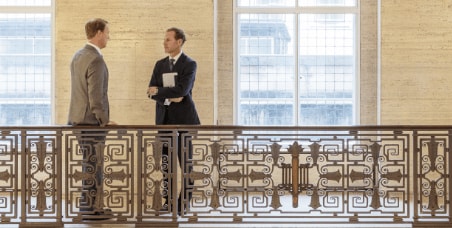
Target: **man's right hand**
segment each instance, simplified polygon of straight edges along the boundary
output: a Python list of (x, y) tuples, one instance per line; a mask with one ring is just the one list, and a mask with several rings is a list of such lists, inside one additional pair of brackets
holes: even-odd
[(169, 98), (169, 101), (172, 102), (178, 103), (182, 101), (183, 99), (183, 97), (180, 97), (176, 98)]
[(107, 123), (107, 127), (109, 125), (116, 125), (118, 124), (114, 121), (110, 121)]
[(149, 87), (147, 91), (148, 96), (153, 96), (158, 94), (158, 87), (154, 86), (150, 87)]

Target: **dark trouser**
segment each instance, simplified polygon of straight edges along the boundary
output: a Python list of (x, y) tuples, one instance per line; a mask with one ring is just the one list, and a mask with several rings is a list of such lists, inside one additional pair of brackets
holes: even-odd
[[(182, 170), (182, 175), (186, 174), (190, 174), (192, 170), (192, 162), (191, 162), (193, 155), (192, 148), (191, 137), (183, 134), (188, 132), (182, 131), (178, 132), (177, 143), (178, 141), (177, 149), (180, 168), (184, 167), (184, 170)], [(184, 184), (183, 188), (185, 191), (180, 191), (178, 198), (178, 211), (182, 212), (185, 208), (189, 208), (192, 195), (193, 182), (188, 175), (184, 177)], [(164, 174), (163, 182), (168, 184), (167, 193), (168, 194), (164, 194), (164, 204), (170, 203), (171, 196), (173, 189), (177, 189), (177, 179), (175, 178), (168, 182), (168, 165), (169, 159), (163, 159), (162, 165)], [(169, 158), (168, 146), (166, 144), (162, 149), (162, 156)], [(184, 152), (181, 145), (186, 145), (186, 154), (182, 160), (182, 153)], [(184, 194), (184, 202), (182, 202), (181, 194)], [(182, 166), (183, 159), (185, 161), (185, 166)], [(169, 132), (159, 132), (162, 133), (171, 133)], [(174, 142), (172, 142), (174, 149)], [(175, 170), (176, 166), (172, 168)], [(175, 159), (174, 157), (171, 159)]]
[(103, 159), (103, 153), (105, 146), (106, 131), (82, 131), (79, 141), (80, 149), (83, 155), (82, 168), (83, 175), (85, 175), (82, 181), (82, 195), (80, 203), (80, 211), (91, 212), (101, 211), (103, 208)]

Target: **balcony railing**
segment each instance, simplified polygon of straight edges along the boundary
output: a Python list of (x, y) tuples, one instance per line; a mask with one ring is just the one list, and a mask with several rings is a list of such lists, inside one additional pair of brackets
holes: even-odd
[[(59, 226), (84, 223), (125, 224), (139, 227), (161, 225), (176, 227), (194, 223), (260, 224), (398, 224), (416, 227), (452, 227), (451, 204), (451, 162), (452, 126), (352, 126), (330, 127), (252, 127), (230, 126), (135, 126), (113, 126), (104, 128), (59, 126), (45, 127), (0, 127), (0, 224), (18, 225), (22, 227)], [(108, 207), (112, 212), (100, 214), (105, 220), (85, 220), (93, 216), (89, 210), (97, 211)], [(178, 150), (182, 154), (178, 160)]]

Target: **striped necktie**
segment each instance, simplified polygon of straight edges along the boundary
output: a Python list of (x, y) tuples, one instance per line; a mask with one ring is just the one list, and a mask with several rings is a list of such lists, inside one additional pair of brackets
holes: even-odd
[(171, 58), (170, 57), (170, 62), (169, 67), (170, 71), (172, 71), (174, 66), (175, 59)]

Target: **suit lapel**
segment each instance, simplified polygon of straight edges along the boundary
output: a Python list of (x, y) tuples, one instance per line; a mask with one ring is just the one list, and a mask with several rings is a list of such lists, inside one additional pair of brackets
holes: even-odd
[[(178, 59), (177, 60), (174, 66), (173, 71), (177, 71), (178, 67), (178, 66), (183, 65), (186, 60), (186, 56), (182, 51), (182, 53)], [(169, 63), (169, 60), (168, 61)]]

